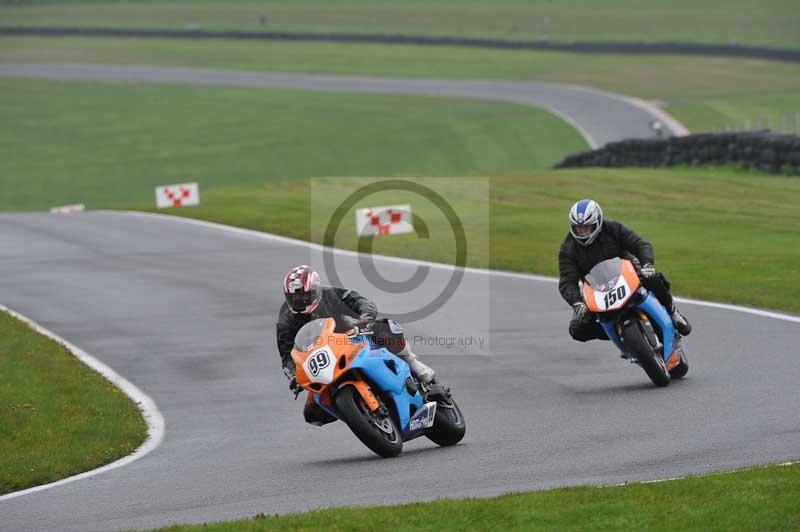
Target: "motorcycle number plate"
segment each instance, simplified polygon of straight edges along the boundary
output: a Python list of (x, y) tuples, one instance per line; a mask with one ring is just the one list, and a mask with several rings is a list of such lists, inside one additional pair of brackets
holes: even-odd
[(317, 383), (328, 384), (333, 380), (334, 372), (334, 357), (332, 352), (327, 347), (318, 350), (311, 354), (306, 360), (303, 365), (305, 371), (311, 381)]
[(594, 296), (597, 307), (604, 311), (616, 310), (623, 307), (631, 295), (630, 289), (624, 277), (620, 276), (614, 287), (607, 291), (595, 291)]

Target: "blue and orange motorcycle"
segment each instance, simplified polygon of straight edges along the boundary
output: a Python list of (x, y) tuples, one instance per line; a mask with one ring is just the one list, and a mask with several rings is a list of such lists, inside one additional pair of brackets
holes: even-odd
[(678, 334), (667, 311), (654, 295), (643, 287), (631, 261), (619, 258), (612, 258), (599, 263), (586, 276), (582, 289), (583, 297), (589, 311), (596, 313), (599, 321), (608, 336), (628, 360), (641, 366), (656, 386), (667, 386), (672, 379), (679, 379), (687, 374), (689, 366)]
[(332, 317), (309, 322), (297, 333), (291, 355), (295, 363), (297, 383), (311, 394), (311, 398), (331, 415), (345, 422), (358, 439), (379, 456), (392, 457), (401, 453), (404, 442), (424, 435), (440, 446), (456, 445), (465, 435), (465, 420), (449, 389), (435, 383), (425, 386), (413, 377), (407, 363), (384, 348), (375, 345), (370, 332), (357, 330), (346, 333), (335, 333), (337, 323)]

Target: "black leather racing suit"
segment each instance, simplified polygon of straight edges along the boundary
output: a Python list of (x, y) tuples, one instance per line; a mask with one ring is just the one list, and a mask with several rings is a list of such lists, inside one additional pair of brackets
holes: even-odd
[[(654, 263), (653, 249), (650, 243), (622, 223), (606, 219), (598, 236), (594, 242), (587, 246), (581, 245), (568, 233), (559, 251), (559, 291), (566, 302), (571, 305), (583, 301), (578, 283), (596, 264), (611, 258), (619, 257), (631, 259), (637, 267), (646, 263)], [(593, 339), (609, 339), (593, 313), (587, 312), (581, 320), (573, 316), (569, 326), (569, 333), (575, 340), (586, 341)], [(651, 278), (642, 280), (643, 286), (652, 292), (667, 309), (671, 309), (673, 304), (669, 282), (663, 274), (658, 273)]]
[[(291, 357), (291, 352), (297, 332), (310, 321), (329, 317), (333, 317), (339, 325), (345, 315), (356, 319), (363, 318), (377, 319), (377, 308), (375, 304), (354, 291), (341, 288), (329, 287), (322, 287), (322, 296), (318, 307), (312, 312), (306, 315), (292, 313), (285, 302), (280, 308), (276, 330), (277, 345), (283, 367), (294, 371), (294, 363)], [(336, 332), (345, 332), (341, 330)]]

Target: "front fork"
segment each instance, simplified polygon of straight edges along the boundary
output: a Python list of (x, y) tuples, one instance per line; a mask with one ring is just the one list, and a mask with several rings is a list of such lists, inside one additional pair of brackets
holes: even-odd
[(633, 309), (626, 309), (623, 313), (612, 320), (600, 320), (600, 323), (607, 335), (626, 358), (633, 361), (632, 355), (622, 342), (623, 330), (625, 327), (630, 326), (630, 321), (635, 319), (641, 321), (644, 327), (645, 336), (649, 344), (658, 352), (664, 347), (657, 335), (647, 314), (640, 309), (635, 308)]
[[(631, 310), (613, 321), (600, 321), (601, 325), (609, 337), (629, 361), (635, 362), (634, 358), (621, 341), (623, 328), (627, 320), (638, 319), (643, 325), (645, 337), (657, 354), (661, 357), (669, 371), (679, 364), (681, 349), (680, 342), (671, 320), (663, 306), (661, 306), (651, 293), (637, 308)], [(663, 342), (653, 325), (654, 320), (662, 332)]]

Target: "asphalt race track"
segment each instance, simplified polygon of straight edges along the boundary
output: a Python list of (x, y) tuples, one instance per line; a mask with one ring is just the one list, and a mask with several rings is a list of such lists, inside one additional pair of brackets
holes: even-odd
[[(167, 423), (163, 445), (134, 463), (85, 479), (0, 502), (0, 528), (4, 531), (49, 530), (106, 530), (153, 527), (179, 522), (203, 522), (340, 505), (387, 504), (447, 497), (490, 496), (506, 492), (579, 484), (606, 484), (662, 478), (796, 459), (800, 456), (796, 348), (800, 323), (684, 303), (683, 308), (696, 328), (686, 344), (692, 367), (688, 377), (663, 389), (654, 388), (641, 370), (622, 361), (608, 343), (581, 344), (567, 339), (568, 310), (551, 281), (530, 277), (467, 271), (452, 305), (406, 327), (408, 336), (475, 335), (491, 343), (483, 348), (416, 348), (453, 389), (467, 417), (468, 431), (462, 445), (440, 449), (424, 438), (408, 443), (401, 457), (387, 461), (375, 457), (339, 423), (321, 429), (306, 425), (288, 391), (274, 347), (274, 315), (281, 301), (280, 280), (287, 267), (314, 259), (314, 252), (303, 244), (240, 233), (166, 217), (120, 213), (91, 212), (74, 215), (0, 214), (0, 291), (2, 303), (26, 315), (107, 363), (155, 400)], [(418, 306), (420, 293), (389, 297), (359, 286), (386, 311)], [(377, 260), (378, 269), (393, 280), (408, 277), (417, 267), (409, 262)], [(340, 254), (335, 264), (343, 280), (355, 276), (359, 266), (351, 254)], [(446, 268), (430, 270), (433, 282), (450, 275)]]
[(249, 72), (218, 70), (136, 66), (84, 65), (0, 65), (0, 77), (34, 78), (68, 80), (100, 80), (122, 82), (143, 82), (192, 84), (258, 88), (278, 88), (357, 93), (401, 94), (484, 99), (502, 101), (545, 108), (569, 123), (580, 132), (593, 149), (614, 141), (656, 136), (649, 124), (655, 119), (661, 120), (667, 133), (684, 135), (689, 132), (671, 117), (640, 100), (585, 87), (544, 83), (490, 80), (480, 81), (433, 79), (406, 79)]

